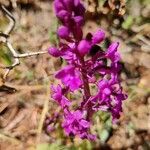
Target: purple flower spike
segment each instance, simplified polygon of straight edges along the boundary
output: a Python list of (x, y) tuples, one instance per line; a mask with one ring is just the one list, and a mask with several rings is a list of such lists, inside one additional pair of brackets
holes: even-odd
[[(90, 127), (92, 124), (92, 118), (94, 113), (100, 110), (103, 111), (110, 112), (112, 117), (112, 121), (115, 122), (119, 118), (122, 111), (122, 104), (123, 100), (127, 99), (127, 95), (123, 93), (122, 87), (120, 81), (119, 74), (121, 70), (121, 65), (119, 64), (120, 56), (118, 52), (119, 42), (114, 42), (110, 45), (106, 51), (102, 50), (99, 45), (105, 38), (105, 32), (100, 28), (95, 34), (88, 33), (86, 37), (83, 37), (83, 30), (85, 9), (83, 5), (80, 0), (54, 0), (54, 6), (56, 15), (62, 24), (58, 29), (57, 32), (60, 41), (59, 44), (59, 48), (50, 47), (48, 51), (51, 55), (55, 57), (61, 57), (64, 61), (66, 65), (63, 69), (61, 69), (55, 74), (55, 78), (61, 80), (61, 85), (54, 86), (53, 85), (51, 89), (52, 93), (52, 97), (59, 105), (63, 111), (63, 121), (62, 126), (67, 136), (77, 136), (82, 139), (95, 140), (97, 136), (90, 133)], [(76, 106), (74, 111), (74, 100), (75, 96), (73, 96), (77, 91), (81, 93), (82, 91), (82, 98), (76, 102)], [(91, 94), (91, 84), (96, 86), (95, 91), (98, 91), (94, 94)], [(76, 98), (80, 98), (77, 95)]]
[(98, 44), (104, 40), (105, 38), (105, 32), (103, 30), (99, 30), (95, 33), (94, 34), (92, 38), (92, 43), (94, 44)]
[(59, 37), (64, 39), (68, 39), (69, 37), (69, 33), (70, 33), (68, 28), (65, 26), (60, 26), (57, 32)]

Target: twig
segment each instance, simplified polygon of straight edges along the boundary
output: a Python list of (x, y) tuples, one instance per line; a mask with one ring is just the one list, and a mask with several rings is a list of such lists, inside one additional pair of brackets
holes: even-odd
[(10, 36), (6, 34), (3, 34), (5, 33), (0, 32), (0, 36), (5, 37), (3, 38), (8, 38)]
[(31, 85), (33, 86), (29, 85), (17, 85), (11, 84), (6, 82), (6, 83), (9, 87), (13, 87), (18, 90), (22, 90), (21, 91), (23, 90), (28, 91), (32, 91), (44, 89), (48, 88), (44, 86), (46, 85)]
[(23, 58), (32, 56), (36, 55), (45, 54), (48, 52), (46, 51), (40, 51), (38, 52), (33, 52), (29, 53), (19, 54), (14, 58)]
[(20, 62), (19, 58), (23, 58), (33, 56), (47, 53), (47, 51), (42, 51), (27, 53), (20, 54), (14, 49), (12, 45), (9, 41), (8, 39), (10, 35), (9, 35), (13, 30), (15, 26), (15, 19), (11, 13), (2, 5), (1, 7), (3, 12), (4, 12), (6, 16), (9, 20), (9, 24), (7, 28), (4, 32), (5, 33), (1, 32), (0, 33), (0, 37), (1, 37), (0, 41), (1, 41), (6, 44), (7, 47), (12, 54), (12, 56), (14, 59), (14, 61), (12, 65), (8, 66), (0, 66), (0, 68), (5, 69), (6, 69), (5, 73), (3, 77), (3, 83), (5, 83), (7, 77), (10, 71), (14, 68), (20, 64)]
[(8, 27), (7, 28), (4, 33), (7, 35), (11, 33), (15, 26), (15, 19), (11, 13), (2, 5), (1, 7), (3, 12), (5, 13), (10, 22)]

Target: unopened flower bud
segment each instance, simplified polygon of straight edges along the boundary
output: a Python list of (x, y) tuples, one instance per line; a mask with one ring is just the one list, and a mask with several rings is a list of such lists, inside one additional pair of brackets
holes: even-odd
[(53, 56), (55, 57), (59, 57), (60, 56), (60, 52), (57, 48), (53, 47), (51, 47), (48, 49), (48, 53)]
[(94, 35), (93, 33), (92, 42), (93, 44), (97, 44), (103, 41), (105, 37), (105, 34), (103, 30), (101, 30), (97, 31)]
[(86, 40), (82, 40), (79, 44), (78, 46), (78, 50), (81, 56), (82, 56), (86, 55), (89, 51), (91, 47), (90, 43)]
[(59, 37), (64, 39), (68, 39), (70, 33), (69, 29), (65, 26), (60, 26), (57, 32), (57, 33)]

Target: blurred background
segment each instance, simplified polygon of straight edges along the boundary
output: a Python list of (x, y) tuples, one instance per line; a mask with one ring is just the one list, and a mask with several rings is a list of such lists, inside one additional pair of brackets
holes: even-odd
[[(84, 35), (88, 32), (93, 32), (100, 28), (105, 29), (107, 37), (106, 48), (111, 41), (119, 41), (120, 45), (119, 49), (122, 59), (121, 63), (123, 67), (121, 75), (120, 75), (124, 89), (128, 94), (128, 99), (123, 104), (123, 112), (119, 120), (118, 124), (112, 124), (110, 115), (102, 112), (98, 112), (93, 119), (94, 124), (91, 129), (91, 132), (97, 135), (98, 139), (94, 142), (66, 137), (60, 125), (61, 118), (56, 118), (57, 123), (53, 124), (54, 129), (48, 132), (45, 123), (45, 118), (49, 118), (53, 117), (55, 111), (62, 113), (57, 105), (50, 98), (50, 84), (59, 82), (53, 78), (53, 73), (60, 68), (63, 64), (61, 60), (53, 58), (47, 54), (20, 59), (21, 64), (12, 70), (8, 76), (4, 87), (1, 81), (4, 74), (4, 69), (0, 69), (0, 150), (56, 150), (64, 149), (65, 150), (110, 150), (108, 149), (146, 150), (150, 150), (150, 0), (84, 0), (87, 11), (85, 16), (86, 20), (84, 28)], [(58, 24), (57, 19), (54, 14), (52, 0), (0, 0), (0, 4), (2, 4), (12, 13), (16, 20), (16, 25), (10, 36), (10, 39), (13, 46), (19, 53), (23, 53), (46, 50), (51, 45), (57, 45), (56, 31)], [(0, 65), (12, 65), (13, 58), (4, 43), (0, 42)], [(0, 12), (0, 31), (3, 32), (7, 27), (9, 21), (1, 10)]]

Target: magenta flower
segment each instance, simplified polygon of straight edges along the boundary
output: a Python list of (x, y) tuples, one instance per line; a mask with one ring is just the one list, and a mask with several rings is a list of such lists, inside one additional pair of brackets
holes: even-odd
[(77, 110), (74, 112), (66, 112), (65, 117), (65, 119), (63, 125), (62, 125), (64, 129), (66, 134), (69, 135), (73, 135), (71, 136), (77, 135), (82, 138), (82, 139), (87, 138), (92, 140), (95, 139), (95, 136), (93, 136), (90, 134), (88, 134), (88, 131), (90, 127), (90, 123), (85, 119), (82, 117), (84, 117), (83, 112), (79, 111), (81, 110)]
[(119, 118), (120, 114), (120, 113), (122, 110), (122, 101), (126, 99), (127, 98), (126, 94), (123, 94), (122, 91), (122, 87), (116, 81), (103, 79), (99, 81), (98, 86), (99, 91), (98, 91), (97, 95), (92, 98), (91, 97), (91, 101), (94, 105), (92, 109), (98, 111), (96, 110), (110, 111), (112, 113), (113, 121), (114, 121)]
[(74, 66), (69, 65), (67, 66), (61, 70), (56, 73), (55, 77), (61, 80), (63, 84), (64, 84), (69, 87), (70, 90), (73, 91), (77, 89), (81, 86), (82, 82), (80, 78), (80, 73), (77, 69), (76, 70)]
[[(110, 112), (112, 117), (112, 121), (115, 122), (119, 118), (122, 111), (122, 104), (123, 100), (127, 99), (127, 95), (123, 91), (120, 81), (119, 75), (121, 70), (121, 65), (119, 64), (120, 56), (118, 52), (119, 42), (114, 42), (110, 45), (106, 51), (102, 50), (99, 44), (105, 40), (105, 32), (101, 29), (94, 33), (95, 34), (89, 33), (84, 38), (82, 28), (84, 24), (84, 19), (85, 9), (83, 5), (80, 0), (54, 0), (54, 6), (56, 15), (62, 24), (57, 30), (57, 34), (59, 38), (59, 48), (52, 47), (48, 49), (49, 54), (55, 57), (61, 57), (65, 62), (66, 66), (55, 74), (55, 78), (61, 80), (61, 84), (56, 87), (52, 86), (52, 97), (61, 107), (63, 111), (63, 121), (62, 126), (68, 136), (78, 136), (83, 139), (95, 140), (96, 136), (90, 133), (90, 127), (92, 124), (92, 118), (94, 113), (100, 110)], [(71, 98), (74, 93), (75, 95), (77, 90), (83, 94), (82, 98), (77, 105), (75, 110), (73, 110), (72, 100), (68, 100), (67, 96), (70, 95)], [(91, 83), (96, 85), (97, 93), (92, 96), (90, 86)]]
[(120, 60), (120, 56), (118, 52), (117, 51), (119, 44), (118, 42), (115, 42), (111, 44), (106, 52), (106, 57), (108, 58), (113, 62), (118, 62)]
[(88, 127), (89, 129), (90, 123), (88, 122), (84, 119), (83, 118), (83, 113), (82, 115), (81, 111), (78, 110), (74, 112), (69, 112), (65, 115), (65, 119), (66, 119), (63, 124), (63, 126), (65, 130), (68, 135), (73, 134), (75, 135), (76, 133), (79, 134), (81, 134), (79, 133), (83, 131), (82, 130), (81, 128), (87, 129)]
[(70, 102), (64, 95), (62, 87), (59, 85), (57, 87), (51, 86), (52, 93), (52, 97), (56, 102), (57, 100), (57, 104), (58, 102), (62, 108), (63, 108), (70, 105)]

